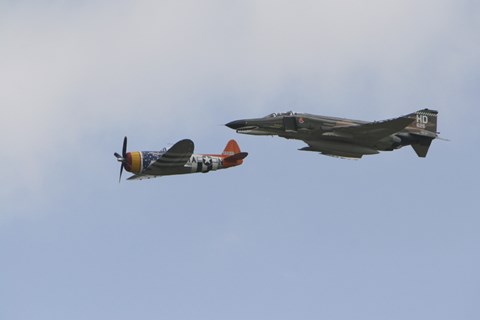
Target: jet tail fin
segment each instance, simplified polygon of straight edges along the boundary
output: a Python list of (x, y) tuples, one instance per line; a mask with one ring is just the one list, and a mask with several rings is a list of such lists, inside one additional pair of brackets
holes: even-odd
[(438, 133), (437, 132), (437, 121), (438, 111), (434, 110), (426, 109), (422, 109), (408, 115), (411, 120), (412, 118), (412, 123), (408, 126), (406, 128), (410, 133), (418, 136), (422, 136), (432, 138), (436, 138)]
[(224, 163), (224, 166), (227, 167), (240, 165), (243, 163), (243, 159), (249, 154), (245, 152), (241, 152), (240, 148), (235, 140), (231, 139), (233, 140), (228, 141), (227, 145), (222, 153), (223, 156), (227, 156), (223, 159)]
[(437, 121), (438, 111), (434, 110), (427, 109), (423, 109), (409, 115), (413, 122), (406, 128), (413, 140), (411, 144), (412, 147), (418, 156), (424, 158), (427, 154), (432, 141), (434, 139), (438, 137), (437, 126)]

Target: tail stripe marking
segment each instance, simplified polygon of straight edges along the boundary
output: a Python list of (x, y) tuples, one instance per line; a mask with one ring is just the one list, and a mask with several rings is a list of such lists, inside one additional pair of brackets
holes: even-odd
[(417, 115), (422, 115), (434, 117), (437, 117), (437, 114), (426, 112), (416, 112)]

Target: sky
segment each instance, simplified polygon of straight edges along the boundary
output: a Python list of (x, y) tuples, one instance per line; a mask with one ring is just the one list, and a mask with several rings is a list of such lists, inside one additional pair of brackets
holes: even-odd
[[(480, 319), (479, 157), (480, 45), (480, 3), (469, 0), (372, 0), (359, 2), (351, 0), (138, 1), (5, 1), (0, 1), (0, 146), (2, 158), (0, 196), (0, 319), (387, 319)], [(304, 143), (280, 138), (239, 135), (223, 125), (235, 119), (260, 117), (273, 112), (293, 111), (373, 121), (396, 117), (427, 107), (439, 111), (438, 129), (449, 142), (434, 140), (426, 159), (418, 158), (411, 147), (351, 161), (297, 151)], [(129, 136), (128, 150), (159, 150), (185, 138), (193, 139), (197, 153), (219, 153), (233, 137), (249, 155), (242, 166), (215, 172), (118, 183), (119, 166), (112, 153), (121, 151), (123, 136)]]

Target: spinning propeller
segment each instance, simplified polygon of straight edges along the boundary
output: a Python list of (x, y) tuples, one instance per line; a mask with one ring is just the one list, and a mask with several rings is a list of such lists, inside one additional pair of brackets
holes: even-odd
[(117, 159), (117, 161), (121, 162), (120, 174), (119, 179), (119, 183), (120, 183), (123, 170), (124, 166), (128, 163), (126, 158), (127, 154), (126, 150), (127, 148), (127, 137), (125, 136), (124, 138), (122, 151), (122, 155), (119, 154), (115, 152), (114, 155)]

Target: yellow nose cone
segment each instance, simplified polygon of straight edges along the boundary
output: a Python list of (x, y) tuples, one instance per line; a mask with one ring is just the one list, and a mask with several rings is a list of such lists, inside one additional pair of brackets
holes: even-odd
[(128, 171), (133, 173), (138, 174), (141, 172), (142, 157), (140, 152), (131, 152), (127, 153), (127, 164), (125, 168)]

